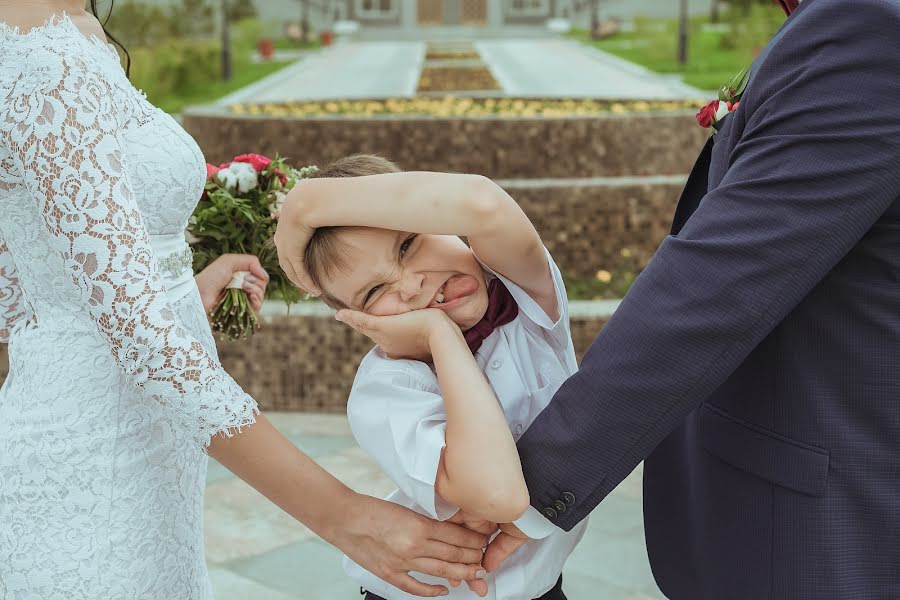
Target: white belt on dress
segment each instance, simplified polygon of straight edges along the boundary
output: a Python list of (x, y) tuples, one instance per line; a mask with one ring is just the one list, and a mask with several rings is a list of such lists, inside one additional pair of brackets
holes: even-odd
[(175, 234), (149, 235), (150, 243), (158, 263), (160, 272), (169, 297), (170, 302), (176, 302), (186, 296), (195, 288), (194, 276), (192, 267), (193, 261), (192, 251), (183, 233)]

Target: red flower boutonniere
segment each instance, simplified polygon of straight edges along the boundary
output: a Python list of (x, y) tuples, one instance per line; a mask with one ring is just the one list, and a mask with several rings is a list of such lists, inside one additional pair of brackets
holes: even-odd
[(749, 71), (744, 69), (721, 88), (718, 95), (718, 99), (712, 101), (705, 106), (697, 113), (696, 118), (700, 126), (707, 128), (712, 127), (718, 131), (719, 122), (730, 112), (737, 109), (747, 84)]

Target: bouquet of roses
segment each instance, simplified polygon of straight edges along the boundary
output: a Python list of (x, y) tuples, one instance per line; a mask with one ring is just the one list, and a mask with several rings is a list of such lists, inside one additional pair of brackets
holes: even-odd
[[(207, 164), (207, 181), (202, 197), (189, 221), (188, 232), (194, 258), (193, 267), (196, 274), (222, 254), (233, 253), (253, 254), (257, 256), (262, 266), (271, 276), (266, 297), (278, 297), (289, 304), (299, 301), (302, 292), (292, 285), (279, 267), (276, 252), (270, 241), (274, 234), (280, 209), (287, 193), (300, 179), (310, 176), (319, 170), (314, 165), (295, 170), (278, 155), (274, 160), (258, 154), (243, 154), (217, 167)], [(211, 313), (213, 329), (233, 339), (250, 336), (258, 327), (258, 321), (242, 288), (244, 273), (238, 273), (221, 299)]]

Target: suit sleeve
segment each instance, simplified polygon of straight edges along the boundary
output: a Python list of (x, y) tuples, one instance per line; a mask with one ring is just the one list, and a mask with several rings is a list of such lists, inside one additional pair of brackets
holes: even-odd
[(677, 237), (667, 238), (585, 356), (580, 371), (567, 381), (517, 444), (534, 507), (540, 510), (570, 491), (576, 502), (552, 522), (568, 530), (577, 524), (672, 431), (741, 364), (745, 358), (851, 250), (900, 195), (900, 121), (897, 117), (900, 11), (895, 3), (873, 0), (850, 3), (819, 0), (772, 50), (746, 95), (746, 128), (728, 161), (730, 165), (720, 186), (706, 195)]

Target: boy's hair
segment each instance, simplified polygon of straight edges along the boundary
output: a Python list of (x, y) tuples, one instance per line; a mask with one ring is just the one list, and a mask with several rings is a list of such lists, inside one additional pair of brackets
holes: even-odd
[[(323, 282), (337, 271), (346, 270), (348, 266), (346, 256), (347, 246), (339, 240), (337, 233), (351, 228), (343, 226), (330, 226), (316, 229), (306, 248), (304, 256), (304, 267), (313, 282), (322, 292), (322, 300), (329, 306), (336, 309), (347, 308), (344, 304), (324, 291)], [(318, 178), (358, 177), (365, 176), (400, 172), (401, 170), (396, 164), (380, 156), (368, 154), (356, 154), (339, 159), (317, 172), (313, 177)]]

